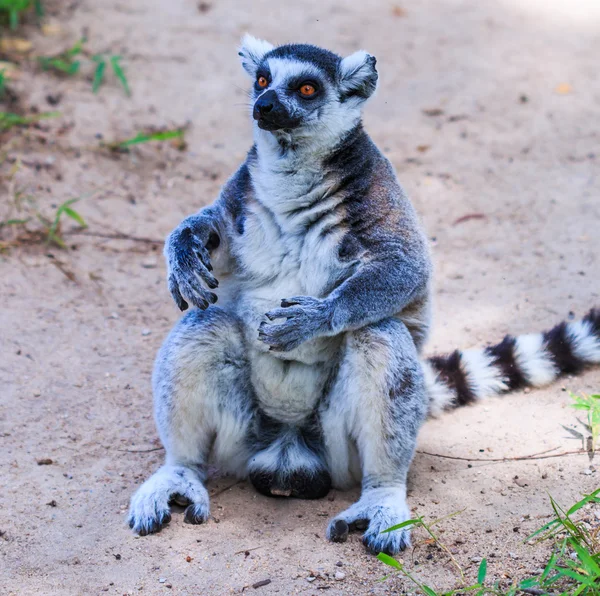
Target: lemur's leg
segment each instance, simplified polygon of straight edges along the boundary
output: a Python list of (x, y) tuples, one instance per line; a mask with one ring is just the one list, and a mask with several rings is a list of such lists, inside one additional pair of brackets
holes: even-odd
[(355, 443), (362, 471), (362, 493), (359, 501), (330, 521), (326, 536), (333, 541), (345, 541), (351, 529), (367, 529), (362, 540), (371, 552), (396, 553), (409, 544), (409, 531), (380, 532), (410, 518), (410, 511), (406, 503), (406, 478), (415, 450), (417, 433), (426, 416), (428, 406), (424, 384), (424, 379), (414, 342), (406, 326), (398, 320), (388, 319), (347, 334), (339, 373), (321, 413), (324, 436), (334, 487), (348, 483), (348, 469), (352, 467), (351, 454)]
[(143, 535), (157, 531), (170, 520), (169, 500), (189, 505), (185, 512), (185, 521), (189, 523), (202, 523), (209, 517), (209, 497), (203, 483), (206, 478), (207, 459), (211, 448), (217, 463), (224, 471), (244, 476), (247, 459), (247, 429), (252, 419), (249, 375), (240, 325), (234, 317), (219, 308), (213, 306), (205, 311), (195, 310), (184, 316), (176, 325), (164, 343), (156, 359), (153, 381), (155, 417), (159, 434), (166, 451), (165, 464), (139, 488), (131, 500), (129, 524), (133, 530)]

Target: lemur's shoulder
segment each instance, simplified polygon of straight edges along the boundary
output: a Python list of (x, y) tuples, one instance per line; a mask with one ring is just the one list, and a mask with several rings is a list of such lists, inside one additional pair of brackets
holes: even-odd
[(245, 212), (245, 207), (248, 196), (252, 191), (251, 175), (249, 165), (252, 161), (256, 159), (256, 147), (254, 144), (249, 151), (245, 160), (223, 186), (220, 193), (219, 199), (219, 203), (223, 206), (236, 230), (240, 234), (244, 232)]
[(365, 242), (383, 240), (397, 240), (422, 245), (426, 242), (419, 219), (409, 198), (399, 182), (394, 168), (360, 124), (340, 144), (325, 163), (325, 167), (339, 178), (338, 187), (345, 195), (344, 202), (349, 223), (353, 232)]

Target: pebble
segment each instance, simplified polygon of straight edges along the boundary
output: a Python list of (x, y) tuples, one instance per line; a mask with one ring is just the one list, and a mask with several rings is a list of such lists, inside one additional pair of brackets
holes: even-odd
[(585, 475), (591, 475), (593, 473), (591, 469), (589, 468), (587, 468), (581, 472)]
[(33, 396), (36, 397), (40, 397), (41, 395), (41, 390), (37, 389), (33, 391)]
[[(344, 564), (340, 561), (339, 561), (334, 564), (338, 567), (342, 567), (343, 565)], [(595, 513), (598, 515), (600, 515), (600, 511)]]
[(167, 581), (166, 578), (159, 578), (159, 583), (161, 583), (161, 584), (166, 582)]
[(512, 559), (519, 559), (519, 555), (518, 555), (515, 553), (510, 552), (509, 555)]
[(145, 268), (149, 269), (156, 268), (157, 266), (157, 261), (153, 259), (151, 260), (146, 260), (142, 262), (142, 267)]
[(346, 574), (340, 571), (337, 571), (334, 576), (336, 581), (342, 581), (346, 578)]
[(146, 328), (142, 330), (141, 333), (142, 336), (148, 336), (153, 332), (149, 329)]
[(482, 557), (476, 556), (477, 557), (472, 557), (471, 560), (474, 563), (480, 563), (482, 561)]
[(314, 582), (316, 579), (316, 577), (314, 576), (310, 576), (306, 578), (308, 582)]

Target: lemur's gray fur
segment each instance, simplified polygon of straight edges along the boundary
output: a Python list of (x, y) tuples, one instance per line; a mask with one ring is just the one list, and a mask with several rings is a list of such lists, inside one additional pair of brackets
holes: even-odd
[(391, 166), (361, 127), (361, 109), (378, 84), (374, 58), (362, 51), (343, 59), (328, 51), (306, 45), (274, 46), (246, 35), (239, 53), (244, 68), (255, 82), (253, 94), (254, 142), (245, 162), (223, 188), (215, 203), (183, 221), (166, 240), (169, 288), (179, 308), (197, 307), (180, 319), (158, 353), (153, 378), (156, 423), (166, 451), (166, 463), (133, 495), (129, 523), (140, 535), (158, 531), (170, 518), (169, 501), (186, 502), (185, 522), (201, 523), (209, 517), (209, 498), (204, 485), (210, 455), (222, 471), (250, 480), (262, 494), (311, 498), (323, 497), (332, 486), (343, 489), (362, 482), (361, 499), (328, 523), (327, 538), (344, 542), (350, 530), (365, 529), (364, 544), (373, 552), (395, 553), (409, 544), (408, 531), (380, 532), (411, 517), (406, 502), (406, 478), (414, 453), (417, 433), (427, 414), (521, 386), (547, 384), (561, 372), (572, 372), (587, 363), (600, 361), (600, 313), (594, 310), (582, 321), (561, 325), (548, 333), (506, 339), (496, 346), (424, 360), (419, 356), (430, 326), (430, 290), (431, 266), (427, 242), (416, 215)]

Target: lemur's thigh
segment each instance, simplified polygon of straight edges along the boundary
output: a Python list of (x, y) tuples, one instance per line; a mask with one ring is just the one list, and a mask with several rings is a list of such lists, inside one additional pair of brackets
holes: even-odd
[(349, 484), (353, 450), (357, 453), (362, 477), (362, 494), (360, 500), (334, 519), (329, 525), (328, 536), (333, 541), (344, 541), (350, 529), (367, 529), (363, 539), (367, 547), (373, 551), (397, 552), (408, 544), (408, 533), (396, 532), (381, 534), (382, 530), (408, 519), (411, 514), (406, 504), (406, 478), (415, 450), (417, 433), (426, 415), (427, 405), (423, 374), (414, 342), (406, 326), (397, 319), (389, 319), (347, 334), (339, 372), (321, 414), (325, 442), (334, 485), (343, 486)]
[(247, 430), (252, 418), (249, 376), (240, 324), (234, 316), (216, 307), (211, 307), (205, 311), (195, 310), (182, 317), (163, 344), (156, 359), (153, 377), (154, 406), (157, 428), (166, 453), (165, 464), (147, 481), (142, 485), (132, 499), (129, 522), (133, 529), (143, 534), (156, 531), (170, 519), (169, 501), (174, 499), (182, 503), (191, 503), (186, 511), (185, 520), (191, 523), (200, 523), (207, 519), (209, 512), (208, 495), (204, 486), (208, 457), (211, 451), (220, 470), (238, 475), (244, 475), (247, 459)]

